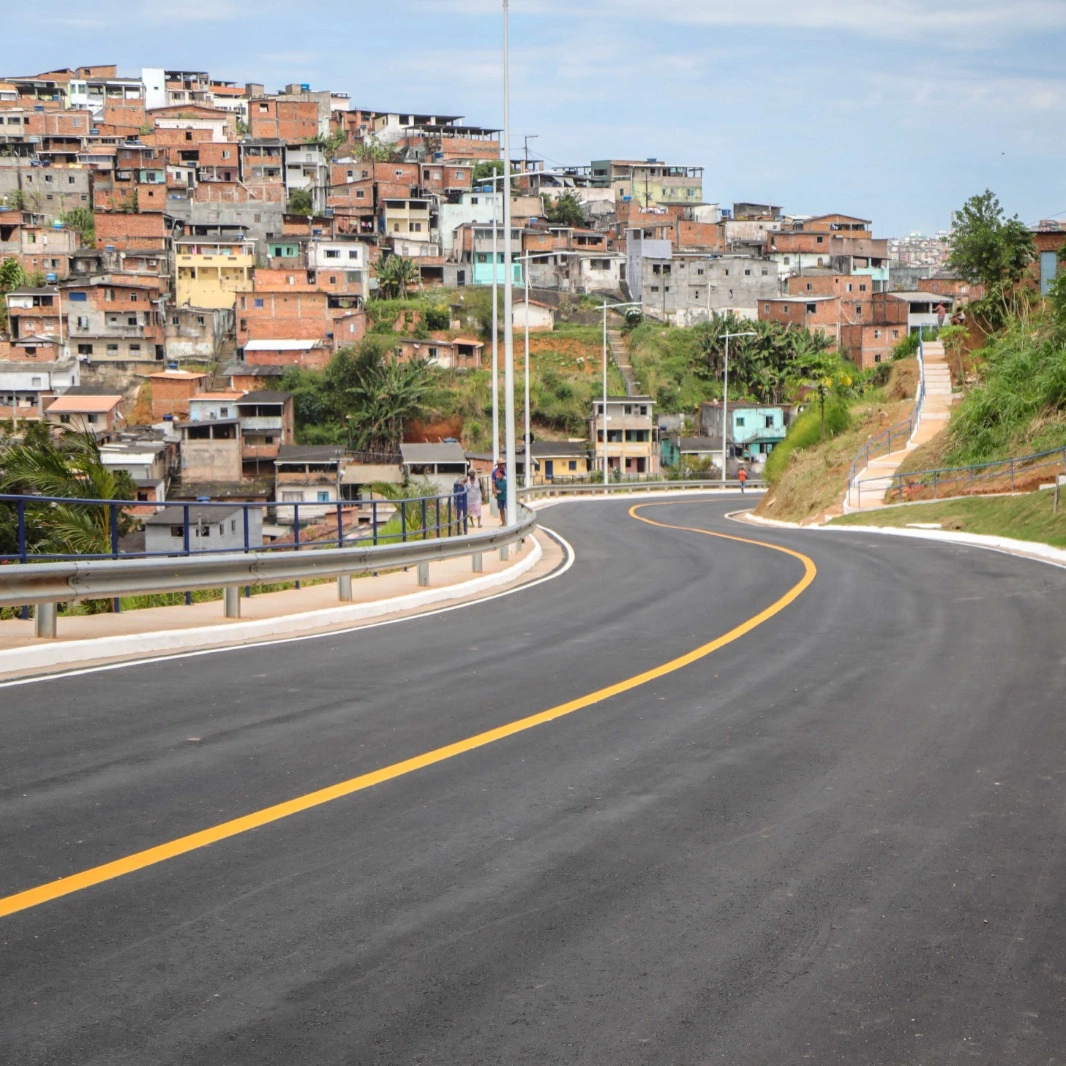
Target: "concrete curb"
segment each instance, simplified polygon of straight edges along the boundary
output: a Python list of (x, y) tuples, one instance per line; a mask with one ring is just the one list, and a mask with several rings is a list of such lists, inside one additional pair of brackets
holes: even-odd
[(1002, 552), (1066, 568), (1066, 550), (1035, 542), (1024, 541), (1003, 537), (938, 530), (906, 529), (891, 527), (865, 526), (826, 526), (802, 528), (815, 528), (822, 532), (858, 532), (907, 537), (981, 548)]
[(200, 650), (250, 642), (302, 635), (329, 628), (355, 624), (388, 615), (425, 608), (477, 596), (510, 583), (536, 566), (543, 558), (543, 550), (536, 536), (531, 536), (532, 548), (515, 564), (499, 572), (452, 585), (429, 589), (381, 600), (276, 617), (206, 627), (128, 634), (20, 647), (0, 651), (0, 674), (81, 666), (91, 662), (173, 652)]
[(837, 533), (860, 532), (864, 533), (906, 537), (950, 543), (1002, 552), (1066, 568), (1066, 550), (1035, 542), (1023, 541), (1011, 538), (940, 530), (854, 525), (845, 526), (823, 525), (802, 526), (798, 524), (769, 519), (748, 513), (741, 520), (769, 527)]

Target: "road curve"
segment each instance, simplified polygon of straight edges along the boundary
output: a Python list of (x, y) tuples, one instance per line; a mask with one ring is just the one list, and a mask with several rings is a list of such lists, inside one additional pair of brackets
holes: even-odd
[[(543, 517), (575, 546), (577, 561), (565, 578), (444, 615), (343, 634), (0, 688), (0, 905), (26, 891), (392, 766), (406, 768), (370, 786), (0, 918), (0, 1060), (6, 1064), (573, 1063), (585, 1064), (1066, 1062), (1066, 770), (1065, 571), (981, 550), (884, 538), (745, 529), (724, 519), (730, 501), (687, 498), (639, 505), (607, 500), (553, 506)], [(554, 708), (573, 709), (518, 731), (500, 728)], [(669, 673), (656, 668), (708, 644), (706, 654)], [(642, 683), (593, 700), (584, 698), (645, 673)]]

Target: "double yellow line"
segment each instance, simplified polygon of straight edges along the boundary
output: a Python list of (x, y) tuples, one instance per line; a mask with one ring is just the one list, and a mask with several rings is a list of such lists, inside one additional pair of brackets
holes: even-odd
[(118, 859), (0, 899), (0, 917), (10, 915), (127, 875), (395, 779), (545, 724), (639, 687), (688, 666), (744, 636), (786, 608), (813, 582), (817, 569), (809, 556), (780, 546), (736, 536), (658, 522), (638, 514), (638, 510), (667, 504), (643, 504), (630, 507), (630, 516), (654, 526), (740, 542), (792, 556), (803, 564), (804, 576), (774, 603), (719, 637), (661, 665), (568, 702), (379, 769), (129, 855)]

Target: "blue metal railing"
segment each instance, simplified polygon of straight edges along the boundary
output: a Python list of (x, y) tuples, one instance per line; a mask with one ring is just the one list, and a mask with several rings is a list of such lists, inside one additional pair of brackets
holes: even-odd
[[(255, 502), (210, 500), (158, 502), (0, 494), (0, 507), (15, 510), (16, 551), (0, 555), (0, 563), (24, 563), (90, 558), (128, 559), (177, 556), (202, 556), (236, 552), (275, 552), (308, 548), (342, 547), (364, 539), (375, 545), (444, 537), (467, 533), (469, 522), (464, 500), (452, 494), (402, 499)], [(101, 528), (106, 534), (110, 551), (91, 554), (37, 551), (31, 535), (33, 519), (59, 507), (100, 510)], [(138, 517), (181, 510), (170, 524), (170, 534), (178, 543), (163, 550), (123, 550), (119, 541), (122, 517), (136, 524)], [(291, 533), (280, 533), (268, 543), (253, 534), (271, 515), (275, 526), (291, 527)], [(224, 511), (230, 524), (230, 532), (214, 533), (218, 512)], [(208, 536), (217, 536), (220, 546), (203, 546)], [(239, 535), (237, 521), (228, 517), (240, 509)]]

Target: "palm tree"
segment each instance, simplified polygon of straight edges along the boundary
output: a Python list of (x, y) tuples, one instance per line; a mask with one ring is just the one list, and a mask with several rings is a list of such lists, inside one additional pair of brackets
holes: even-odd
[(406, 299), (408, 288), (418, 280), (421, 274), (418, 266), (412, 259), (395, 255), (382, 260), (377, 267), (377, 277), (379, 285), (379, 292), (383, 298), (402, 298)]
[[(73, 500), (81, 499), (114, 500), (130, 499), (135, 490), (128, 474), (113, 472), (102, 464), (98, 442), (92, 433), (67, 430), (58, 441), (34, 440), (11, 446), (3, 453), (3, 468), (0, 472), (0, 490)], [(59, 503), (42, 511), (37, 522), (42, 536), (32, 546), (37, 554), (108, 555), (112, 549), (112, 508), (105, 505), (95, 506)], [(118, 514), (118, 532), (125, 532), (130, 520)]]

